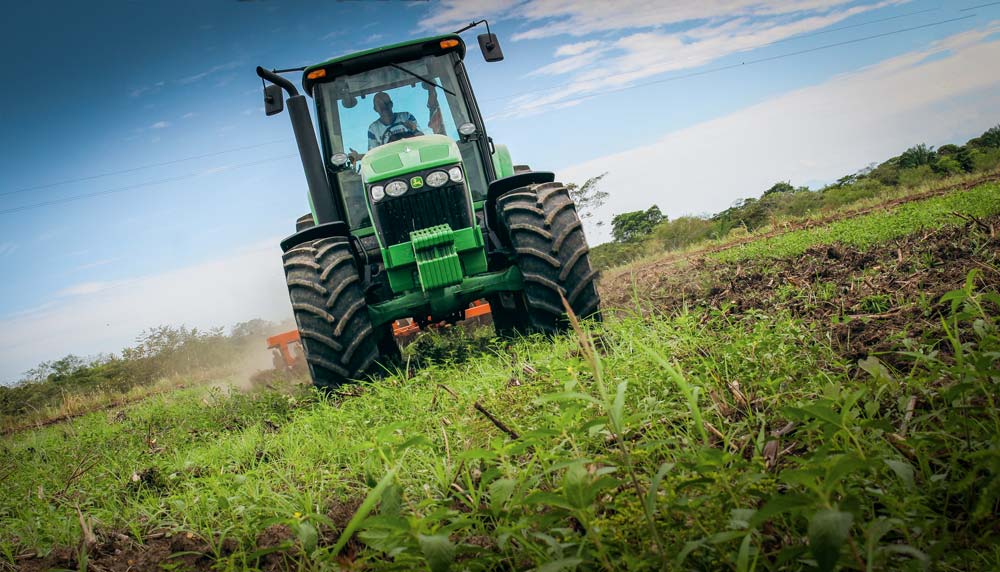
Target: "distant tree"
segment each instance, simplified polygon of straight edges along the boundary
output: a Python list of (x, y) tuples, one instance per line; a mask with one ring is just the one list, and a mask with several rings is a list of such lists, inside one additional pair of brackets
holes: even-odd
[(937, 153), (940, 156), (949, 156), (957, 154), (962, 148), (958, 146), (953, 144), (945, 144), (938, 148)]
[[(594, 217), (595, 211), (605, 204), (605, 202), (609, 195), (607, 192), (599, 190), (598, 185), (609, 172), (606, 172), (589, 179), (579, 186), (574, 183), (570, 183), (566, 185), (570, 195), (576, 205), (576, 209), (579, 216), (582, 220), (586, 221)], [(595, 226), (602, 226), (604, 221), (598, 221)]]
[(764, 197), (771, 195), (779, 193), (788, 193), (795, 192), (796, 188), (791, 185), (789, 181), (783, 181), (774, 184), (767, 190), (763, 194)]
[(994, 148), (1000, 148), (1000, 124), (989, 129), (978, 138), (982, 146)]
[(54, 361), (50, 364), (51, 372), (48, 377), (50, 382), (58, 383), (65, 380), (81, 369), (86, 366), (85, 360), (75, 355), (71, 354), (59, 360)]
[(975, 168), (975, 162), (972, 151), (967, 146), (961, 148), (953, 157), (959, 164), (964, 172), (971, 173)]
[(647, 209), (618, 214), (612, 220), (612, 235), (615, 242), (622, 243), (634, 241), (651, 233), (658, 224), (667, 220), (656, 204)]
[(921, 143), (904, 151), (899, 157), (899, 166), (902, 168), (915, 168), (924, 165), (928, 165), (934, 162), (936, 158), (936, 154), (933, 149), (933, 147), (929, 147), (925, 144)]
[(941, 175), (949, 175), (961, 173), (964, 169), (959, 161), (954, 156), (943, 156), (938, 158), (938, 160), (933, 163), (931, 167), (934, 172)]
[(235, 338), (259, 337), (267, 334), (273, 326), (271, 322), (258, 318), (247, 321), (238, 323), (233, 326), (231, 336)]

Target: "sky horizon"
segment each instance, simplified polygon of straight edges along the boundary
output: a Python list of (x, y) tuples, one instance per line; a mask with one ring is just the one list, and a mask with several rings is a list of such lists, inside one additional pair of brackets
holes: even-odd
[[(657, 204), (669, 217), (715, 213), (782, 180), (815, 188), (919, 144), (964, 143), (1000, 121), (1000, 2), (900, 0), (721, 0), (706, 2), (514, 0), (446, 1), (269, 2), (59, 3), (60, 10), (24, 2), (9, 7), (1, 43), (12, 53), (11, 88), (4, 89), (0, 204), (0, 384), (11, 383), (43, 360), (117, 352), (145, 329), (159, 325), (226, 326), (258, 317), (278, 322), (291, 317), (277, 243), (307, 209), (305, 184), (287, 116), (265, 117), (256, 66), (293, 67), (372, 47), (454, 30), (474, 19), (487, 18), (504, 47), (505, 61), (487, 65), (475, 46), (480, 27), (462, 35), (470, 48), (466, 63), (491, 136), (510, 147), (515, 162), (554, 172), (567, 183), (609, 172), (601, 186), (611, 197), (596, 219)], [(587, 231), (592, 245), (609, 239), (607, 227)]]

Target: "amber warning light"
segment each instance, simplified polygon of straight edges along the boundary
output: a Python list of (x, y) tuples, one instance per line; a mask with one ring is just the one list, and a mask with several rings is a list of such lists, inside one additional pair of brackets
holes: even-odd
[(448, 39), (440, 41), (440, 46), (442, 49), (446, 49), (451, 48), (458, 46), (459, 42), (457, 39)]
[(307, 76), (308, 79), (314, 79), (321, 78), (326, 76), (326, 69), (320, 69), (309, 72)]

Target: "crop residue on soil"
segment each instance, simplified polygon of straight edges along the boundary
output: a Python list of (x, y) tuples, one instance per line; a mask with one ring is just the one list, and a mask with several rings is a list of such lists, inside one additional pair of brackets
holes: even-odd
[(863, 251), (840, 245), (813, 246), (803, 256), (780, 260), (753, 259), (736, 262), (720, 262), (702, 257), (691, 259), (688, 266), (669, 269), (642, 267), (627, 275), (619, 275), (601, 285), (605, 308), (633, 309), (637, 301), (644, 311), (672, 313), (686, 305), (722, 308), (737, 314), (756, 310), (769, 311), (784, 309), (824, 327), (845, 357), (852, 359), (899, 349), (901, 337), (917, 338), (941, 331), (939, 298), (949, 291), (960, 288), (971, 270), (978, 269), (987, 281), (997, 280), (1000, 263), (999, 215), (977, 223), (912, 235), (892, 243)]

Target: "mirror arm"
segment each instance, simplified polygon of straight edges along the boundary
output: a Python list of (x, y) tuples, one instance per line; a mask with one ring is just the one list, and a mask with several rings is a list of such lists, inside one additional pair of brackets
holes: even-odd
[(256, 70), (258, 76), (279, 86), (289, 93), (289, 97), (293, 97), (299, 95), (299, 93), (292, 82), (272, 71), (268, 71), (259, 65)]

